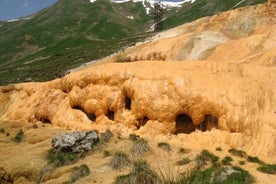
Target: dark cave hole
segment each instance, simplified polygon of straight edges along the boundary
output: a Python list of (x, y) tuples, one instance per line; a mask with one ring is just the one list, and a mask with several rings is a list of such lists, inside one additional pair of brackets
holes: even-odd
[(80, 106), (73, 106), (72, 108), (74, 109), (83, 111), (83, 108)]
[(218, 128), (218, 118), (212, 115), (213, 114), (208, 114), (206, 115), (205, 116), (204, 121), (200, 124), (197, 126), (197, 130), (198, 129), (204, 132), (206, 131), (210, 131), (213, 128)]
[(47, 124), (51, 124), (51, 122), (48, 118), (44, 118), (40, 120), (42, 123)]
[(138, 124), (136, 125), (137, 129), (140, 129), (140, 127), (145, 125), (149, 120), (150, 119), (146, 116), (145, 116), (141, 119), (136, 120), (138, 121)]
[(108, 119), (112, 120), (113, 121), (114, 121), (114, 117), (115, 113), (114, 111), (108, 110), (107, 115)]
[(94, 113), (91, 113), (87, 114), (87, 116), (91, 121), (95, 122), (96, 120), (96, 115)]
[(81, 106), (73, 106), (72, 108), (76, 110), (79, 110), (86, 114), (88, 118), (89, 119), (94, 122), (96, 121), (96, 115), (93, 113), (86, 113)]
[(125, 109), (130, 110), (131, 110), (131, 105), (132, 101), (131, 100), (129, 97), (126, 97), (125, 102)]
[(194, 125), (192, 120), (191, 117), (186, 114), (180, 114), (178, 115), (177, 116), (175, 122), (176, 123), (175, 126), (176, 131), (175, 134), (182, 133), (190, 134), (191, 133), (194, 131), (195, 131), (196, 126)]

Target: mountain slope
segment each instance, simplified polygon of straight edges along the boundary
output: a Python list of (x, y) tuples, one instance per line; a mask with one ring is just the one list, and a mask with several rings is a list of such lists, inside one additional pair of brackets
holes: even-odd
[[(147, 9), (152, 7), (149, 3), (142, 1), (137, 2), (129, 1), (122, 3), (113, 3), (108, 0), (100, 0), (92, 3), (87, 0), (59, 0), (56, 4), (39, 12), (31, 17), (23, 19), (18, 21), (5, 23), (0, 28), (0, 85), (25, 81), (43, 81), (50, 80), (63, 75), (66, 71), (89, 61), (105, 57), (144, 38), (150, 33), (145, 32), (150, 30), (153, 24), (152, 14), (148, 14)], [(181, 8), (173, 7), (167, 9), (164, 16), (164, 26), (166, 29), (180, 24), (194, 20), (200, 17), (213, 14), (217, 12), (223, 11), (235, 6), (238, 1), (234, 0), (225, 1), (219, 0), (215, 0), (210, 3), (206, 0), (198, 0), (193, 3), (184, 3)], [(250, 0), (240, 5), (263, 2), (265, 0)]]

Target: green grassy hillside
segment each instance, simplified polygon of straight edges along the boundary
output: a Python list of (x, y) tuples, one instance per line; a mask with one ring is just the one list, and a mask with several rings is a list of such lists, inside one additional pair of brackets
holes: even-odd
[[(147, 15), (146, 11), (141, 2), (137, 3), (130, 2), (122, 3), (111, 3), (107, 0), (102, 0), (92, 3), (88, 0), (60, 0), (55, 4), (33, 15), (30, 19), (26, 19), (14, 22), (0, 22), (0, 86), (13, 83), (28, 81), (44, 81), (53, 79), (61, 76), (68, 70), (89, 61), (105, 57), (119, 50), (147, 37), (150, 33), (145, 33), (153, 24), (153, 19), (151, 15)], [(233, 8), (239, 0), (198, 0), (194, 3), (185, 3), (177, 12), (175, 8), (168, 9), (165, 14), (164, 28), (167, 29), (184, 23), (189, 22), (201, 17), (210, 15)], [(264, 2), (267, 0), (247, 0), (236, 7)]]

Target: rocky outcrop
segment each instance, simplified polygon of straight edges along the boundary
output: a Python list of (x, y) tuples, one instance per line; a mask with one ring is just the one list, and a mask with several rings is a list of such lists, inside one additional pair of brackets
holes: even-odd
[(91, 150), (91, 149), (93, 146), (98, 140), (98, 136), (96, 132), (90, 131), (88, 132), (74, 132), (60, 135), (54, 138), (53, 138), (51, 143), (54, 150), (64, 152), (72, 152), (79, 153)]
[(6, 120), (49, 123), (63, 128), (88, 130), (95, 129), (102, 131), (109, 129), (128, 133), (136, 131), (137, 133), (154, 135), (159, 134), (190, 134), (194, 132), (217, 129), (235, 136), (232, 138), (225, 138), (230, 145), (241, 147), (253, 154), (275, 156), (276, 148), (275, 124), (276, 114), (276, 23), (274, 14), (264, 14), (257, 11), (261, 8), (274, 12), (274, 6), (263, 5), (238, 9), (199, 20), (162, 33), (158, 36), (147, 42), (126, 50), (123, 54), (142, 61), (127, 63), (113, 63), (85, 68), (53, 81), (42, 83), (31, 83), (11, 85), (1, 88), (0, 102), (0, 120)]

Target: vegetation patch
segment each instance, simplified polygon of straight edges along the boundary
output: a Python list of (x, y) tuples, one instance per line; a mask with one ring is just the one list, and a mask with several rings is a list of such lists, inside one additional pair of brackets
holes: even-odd
[(125, 175), (121, 175), (117, 176), (114, 183), (117, 184), (155, 184), (159, 183), (159, 180), (157, 174), (152, 170), (150, 166), (146, 161), (140, 160), (134, 163), (132, 170), (129, 174)]
[(249, 172), (238, 167), (227, 166), (225, 167), (221, 166), (217, 167), (218, 166), (213, 166), (203, 170), (195, 170), (180, 179), (181, 180), (175, 183), (188, 184), (216, 184), (220, 183), (227, 184), (250, 184), (254, 182), (254, 178), (248, 173)]
[(240, 166), (241, 165), (245, 165), (247, 163), (244, 161), (239, 161)]
[(24, 132), (21, 128), (18, 133), (16, 135), (12, 140), (16, 143), (18, 143), (22, 142), (24, 136)]
[(48, 165), (49, 164), (53, 164), (57, 167), (69, 164), (70, 163), (77, 161), (80, 158), (84, 158), (85, 156), (85, 152), (81, 153), (69, 152), (65, 152), (57, 151), (53, 149), (50, 149), (48, 152), (47, 157), (49, 161)]
[(160, 142), (159, 144), (158, 142), (158, 146), (157, 144), (158, 148), (159, 148), (165, 151), (170, 151), (171, 149), (169, 144), (165, 142)]
[(261, 164), (264, 164), (264, 162), (262, 161), (257, 157), (248, 156), (247, 161), (249, 162)]
[(228, 152), (234, 156), (240, 157), (243, 158), (246, 156), (246, 152), (244, 151), (232, 148), (233, 149), (229, 149)]
[(0, 134), (4, 134), (5, 132), (6, 131), (2, 128), (0, 128)]
[(231, 165), (232, 160), (233, 161), (232, 157), (228, 156), (226, 156), (226, 158), (225, 156), (221, 162), (223, 165)]
[(133, 144), (132, 151), (136, 154), (140, 155), (146, 153), (148, 150), (149, 152), (149, 145), (147, 140), (143, 138), (139, 138), (141, 139), (135, 139), (137, 140), (133, 141)]
[(177, 165), (185, 165), (191, 162), (191, 160), (187, 157), (186, 157), (182, 159), (177, 162)]
[(110, 156), (111, 154), (109, 151), (105, 150), (103, 152), (103, 157), (105, 158)]
[(103, 133), (101, 133), (101, 138), (103, 141), (104, 142), (109, 142), (109, 140), (113, 137), (113, 133), (108, 129)]
[(180, 147), (182, 148), (179, 149), (179, 153), (189, 153), (191, 151), (188, 149)]
[(272, 174), (276, 174), (276, 164), (266, 164), (262, 165), (262, 166), (257, 168), (257, 170), (263, 173)]
[(217, 151), (222, 151), (222, 148), (221, 147), (217, 147), (216, 150)]
[(82, 164), (80, 167), (74, 167), (71, 175), (70, 181), (65, 182), (64, 184), (69, 184), (74, 183), (78, 180), (84, 177), (89, 175), (90, 174), (90, 170), (88, 166), (86, 164)]
[(130, 161), (128, 155), (125, 153), (121, 151), (117, 151), (113, 156), (110, 162), (110, 166), (114, 169), (116, 169), (114, 170), (120, 169), (127, 165)]

